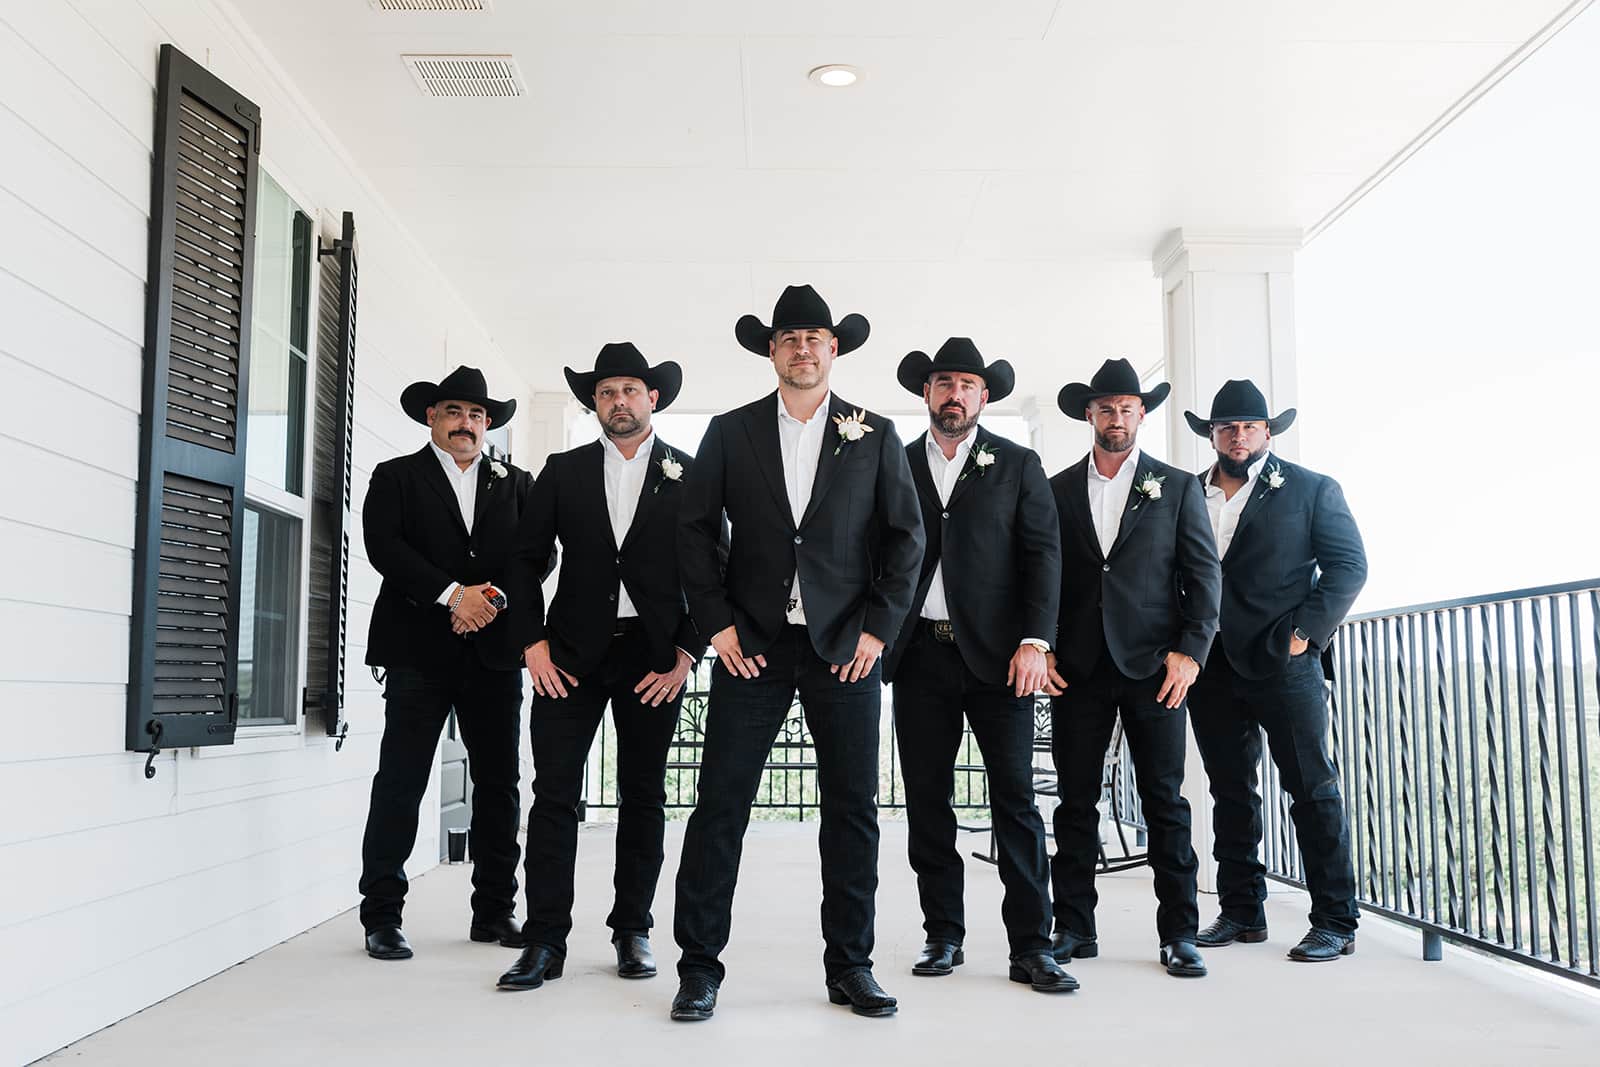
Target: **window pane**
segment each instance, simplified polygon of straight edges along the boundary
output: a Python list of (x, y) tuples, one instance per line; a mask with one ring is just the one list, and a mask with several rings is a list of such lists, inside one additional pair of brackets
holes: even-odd
[(298, 591), (300, 542), (299, 521), (247, 505), (242, 549), (241, 612), (239, 655), (239, 719), (241, 723), (294, 722), (298, 705), (295, 686), (298, 663)]
[(248, 475), (298, 495), (303, 492), (303, 476), (306, 358), (304, 353), (309, 292), (311, 230), (308, 217), (298, 211), (285, 192), (264, 171), (259, 182), (255, 275), (254, 279), (246, 458)]

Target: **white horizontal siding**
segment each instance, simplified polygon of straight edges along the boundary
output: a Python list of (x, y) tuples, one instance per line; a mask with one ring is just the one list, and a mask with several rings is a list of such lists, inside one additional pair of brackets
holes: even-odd
[[(161, 753), (153, 781), (143, 777), (144, 755), (123, 752), (155, 83), (159, 45), (171, 41), (263, 108), (263, 165), (329, 233), (345, 209), (356, 214), (360, 245), (354, 496), (357, 514), (376, 463), (421, 446), (425, 433), (397, 408), (400, 389), (418, 378), (437, 379), (453, 360), (481, 365), (498, 394), (522, 396), (527, 390), (451, 287), (231, 13), (207, 0), (40, 0), (0, 8), (0, 385), (14, 409), (1, 432), (0, 567), (0, 724), (9, 739), (0, 764), (0, 959), (30, 961), (0, 973), (0, 1062), (27, 1061), (133, 1012), (353, 906), (362, 826), (383, 720), (380, 688), (363, 665), (367, 622), (378, 583), (353, 528), (348, 693), (349, 739), (340, 753), (316, 727), (289, 734), (243, 730), (232, 748)], [(424, 802), (413, 871), (437, 856), (437, 784)]]

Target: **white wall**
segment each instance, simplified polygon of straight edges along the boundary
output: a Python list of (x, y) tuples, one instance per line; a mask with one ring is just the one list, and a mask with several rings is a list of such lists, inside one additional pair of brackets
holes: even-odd
[[(155, 78), (159, 45), (170, 41), (263, 107), (263, 166), (331, 233), (344, 209), (356, 213), (361, 255), (355, 454), (356, 510), (375, 462), (422, 444), (423, 432), (397, 409), (398, 393), (410, 380), (439, 377), (450, 360), (476, 362), (498, 392), (526, 396), (528, 387), (231, 13), (209, 0), (39, 0), (0, 5), (0, 389), (10, 415), (0, 427), (0, 703), (0, 997), (0, 1063), (25, 1062), (121, 1018), (348, 908), (356, 899), (360, 836), (382, 720), (380, 693), (361, 662), (376, 580), (354, 536), (349, 687), (350, 737), (339, 754), (317, 728), (244, 728), (232, 748), (162, 753), (152, 781), (123, 743)], [(437, 855), (436, 789), (425, 806), (412, 872), (427, 868)], [(359, 926), (346, 918), (352, 952), (359, 949)]]

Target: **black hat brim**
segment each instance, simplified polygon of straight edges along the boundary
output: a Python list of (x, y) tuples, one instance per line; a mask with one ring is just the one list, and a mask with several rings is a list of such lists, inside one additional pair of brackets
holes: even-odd
[(983, 379), (988, 395), (987, 403), (996, 403), (1010, 395), (1015, 387), (1015, 372), (1007, 360), (997, 360), (982, 369), (970, 369), (955, 367), (935, 368), (933, 359), (921, 351), (914, 351), (903, 357), (896, 371), (897, 380), (904, 389), (920, 397), (927, 381), (936, 369), (975, 374)]
[(400, 402), (403, 411), (416, 422), (427, 426), (427, 409), (435, 405), (441, 400), (461, 400), (479, 405), (484, 408), (492, 428), (507, 425), (514, 415), (517, 407), (516, 399), (498, 401), (486, 396), (472, 395), (458, 395), (453, 392), (447, 396), (440, 391), (439, 383), (420, 381), (407, 386), (402, 392)]
[(676, 398), (681, 390), (682, 382), (682, 368), (676, 361), (665, 361), (636, 373), (601, 372), (597, 371), (579, 372), (564, 367), (564, 373), (570, 389), (578, 400), (588, 410), (594, 411), (594, 389), (600, 381), (610, 377), (636, 377), (643, 381), (648, 389), (659, 392), (655, 412), (664, 411)]
[(1169, 382), (1160, 382), (1147, 393), (1129, 394), (1096, 390), (1086, 383), (1070, 383), (1062, 387), (1058, 394), (1058, 406), (1063, 413), (1080, 421), (1087, 421), (1086, 412), (1089, 403), (1101, 397), (1115, 395), (1139, 395), (1147, 414), (1157, 409), (1170, 394), (1171, 386)]
[[(868, 322), (861, 314), (854, 313), (844, 316), (836, 325), (823, 322), (784, 325), (783, 329), (797, 329), (816, 328), (829, 329), (838, 341), (838, 355), (844, 355), (860, 347), (867, 339), (871, 329)], [(735, 324), (735, 334), (739, 344), (748, 351), (763, 357), (770, 357), (770, 344), (774, 331), (772, 327), (765, 325), (756, 315), (748, 314), (741, 317)]]
[[(1261, 421), (1261, 415), (1251, 415), (1219, 416), (1213, 419), (1203, 419), (1191, 411), (1185, 410), (1184, 415), (1186, 421), (1195, 434), (1209, 439), (1212, 424), (1218, 422), (1238, 422)], [(1297, 415), (1297, 408), (1288, 408), (1275, 417), (1265, 419), (1270, 434), (1276, 436), (1286, 431), (1293, 423)]]

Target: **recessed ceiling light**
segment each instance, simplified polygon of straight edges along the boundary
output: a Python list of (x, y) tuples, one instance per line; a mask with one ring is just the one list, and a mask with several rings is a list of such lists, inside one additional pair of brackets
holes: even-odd
[(808, 72), (808, 78), (815, 83), (830, 88), (842, 88), (854, 85), (861, 77), (860, 72), (855, 67), (845, 64), (829, 64), (816, 67)]

